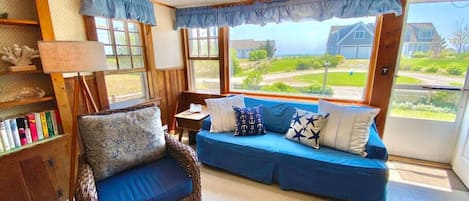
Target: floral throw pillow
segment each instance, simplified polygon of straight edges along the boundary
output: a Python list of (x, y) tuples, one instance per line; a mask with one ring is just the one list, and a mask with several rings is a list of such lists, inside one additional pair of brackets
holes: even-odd
[(302, 110), (296, 108), (296, 110), (291, 121), (290, 127), (285, 136), (287, 139), (318, 149), (320, 148), (319, 137), (320, 139), (321, 132), (326, 125), (329, 114), (320, 114)]
[(96, 180), (98, 181), (109, 177), (117, 173), (140, 164), (158, 159), (164, 156), (166, 147), (165, 139), (160, 117), (160, 110), (156, 107), (147, 107), (129, 111), (122, 110), (115, 112), (108, 112), (107, 114), (91, 115), (87, 115), (79, 117), (79, 124), (80, 134), (84, 145), (86, 157), (92, 168)]
[(233, 109), (235, 111), (236, 121), (236, 125), (234, 135), (237, 136), (252, 135), (265, 134), (265, 130), (262, 104), (261, 106), (242, 108), (234, 106)]

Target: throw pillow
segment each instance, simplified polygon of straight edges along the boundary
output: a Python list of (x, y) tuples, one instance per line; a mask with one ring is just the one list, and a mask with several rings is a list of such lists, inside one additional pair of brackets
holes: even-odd
[(164, 133), (161, 122), (159, 108), (155, 107), (145, 107), (130, 111), (120, 110), (113, 112), (108, 110), (105, 114), (91, 115), (87, 115), (79, 117), (79, 124), (80, 134), (84, 145), (86, 157), (93, 170), (96, 180), (102, 180), (124, 170), (145, 162), (149, 162), (160, 158), (164, 156), (166, 147)]
[(287, 139), (298, 142), (305, 145), (310, 146), (316, 149), (320, 149), (320, 141), (319, 141), (322, 130), (327, 121), (329, 114), (320, 114), (302, 110), (297, 108), (290, 123), (290, 127), (285, 136)]
[(320, 142), (326, 146), (356, 154), (363, 156), (366, 156), (365, 147), (368, 141), (370, 132), (369, 129), (375, 117), (379, 112), (380, 109), (374, 108), (338, 105), (321, 100), (319, 103), (319, 111), (329, 113), (330, 117), (327, 124)]
[(260, 106), (246, 108), (242, 108), (234, 106), (233, 109), (235, 111), (236, 121), (236, 126), (234, 134), (235, 136), (254, 135), (261, 134), (265, 134), (265, 131), (263, 115), (263, 109), (262, 105)]
[(241, 107), (245, 107), (244, 100), (244, 96), (240, 95), (235, 96), (223, 98), (206, 99), (205, 102), (207, 103), (208, 111), (210, 115), (212, 122), (210, 132), (230, 132), (235, 130), (235, 124), (236, 120), (235, 117), (235, 113), (233, 109), (233, 106)]

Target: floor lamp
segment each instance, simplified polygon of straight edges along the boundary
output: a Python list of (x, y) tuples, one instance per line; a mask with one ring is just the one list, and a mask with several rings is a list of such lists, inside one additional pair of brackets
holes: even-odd
[(78, 142), (78, 121), (77, 117), (80, 98), (80, 91), (82, 95), (82, 100), (87, 109), (88, 113), (94, 112), (98, 112), (98, 109), (83, 75), (80, 75), (81, 72), (92, 72), (109, 70), (106, 61), (104, 49), (104, 45), (101, 43), (93, 41), (39, 41), (38, 46), (43, 69), (44, 73), (79, 73), (74, 77), (73, 109), (72, 117), (73, 119), (73, 123), (71, 139), (70, 162), (70, 185), (69, 200), (73, 200), (74, 193), (75, 179), (77, 168), (76, 169), (78, 158), (77, 150)]

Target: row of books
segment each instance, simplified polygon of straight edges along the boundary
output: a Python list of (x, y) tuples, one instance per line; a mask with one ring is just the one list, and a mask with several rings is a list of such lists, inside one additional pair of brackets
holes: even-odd
[(28, 114), (15, 118), (7, 119), (0, 121), (0, 152), (7, 151), (24, 146), (25, 145), (57, 135), (63, 132), (61, 125), (61, 119), (58, 110), (50, 110), (46, 111)]

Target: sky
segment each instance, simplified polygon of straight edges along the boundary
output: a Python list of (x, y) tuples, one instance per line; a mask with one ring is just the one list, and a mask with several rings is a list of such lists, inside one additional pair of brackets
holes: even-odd
[[(336, 25), (350, 25), (361, 21), (365, 23), (374, 23), (377, 17), (368, 17), (343, 19), (335, 18), (321, 22), (313, 21), (296, 22), (276, 24), (269, 24), (263, 27), (256, 25), (243, 25), (236, 27), (230, 29), (230, 40), (246, 39), (263, 40), (275, 40), (277, 49), (276, 55), (300, 55), (311, 54), (318, 55), (325, 53), (327, 40), (331, 26)], [(458, 1), (454, 6), (451, 2), (443, 3), (429, 3), (409, 4), (407, 18), (407, 22), (411, 23), (424, 22), (432, 22), (441, 36), (447, 39), (455, 29), (456, 20), (464, 20), (464, 23), (469, 25), (469, 1)]]

